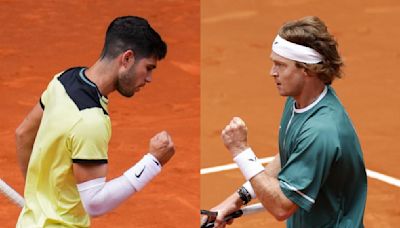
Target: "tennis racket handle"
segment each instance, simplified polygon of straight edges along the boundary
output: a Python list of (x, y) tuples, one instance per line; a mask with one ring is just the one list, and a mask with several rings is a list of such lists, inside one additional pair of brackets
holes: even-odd
[(235, 218), (241, 217), (243, 215), (243, 211), (241, 210), (237, 210), (239, 211), (236, 211), (228, 215), (224, 218), (224, 221), (228, 221)]
[[(265, 211), (265, 209), (261, 203), (257, 203), (257, 204), (250, 205), (245, 207), (230, 214), (225, 217), (224, 220), (226, 222), (232, 219), (241, 217), (243, 215), (248, 215), (256, 213), (263, 211)], [(214, 227), (214, 221), (213, 221), (212, 221), (200, 226), (203, 228), (210, 228)], [(217, 214), (216, 212), (212, 212), (214, 217), (214, 220)], [(200, 211), (207, 212), (206, 210), (202, 210)]]
[[(239, 211), (236, 211), (228, 215), (224, 218), (225, 223), (226, 222), (232, 219), (237, 218), (243, 215), (243, 211), (241, 210), (237, 210)], [(214, 227), (214, 221), (210, 222), (200, 227), (205, 228), (210, 228)]]

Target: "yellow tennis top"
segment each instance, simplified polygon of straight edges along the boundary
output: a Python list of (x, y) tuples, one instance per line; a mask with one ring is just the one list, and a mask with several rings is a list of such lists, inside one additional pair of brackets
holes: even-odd
[(44, 111), (34, 144), (28, 167), (24, 193), (25, 199), (25, 205), (21, 212), (18, 220), (17, 227), (90, 227), (90, 216), (85, 212), (77, 189), (72, 167), (73, 163), (107, 163), (108, 142), (111, 136), (111, 126), (107, 108), (108, 99), (101, 95), (96, 85), (84, 75), (85, 68), (79, 67), (67, 70), (55, 76), (41, 96), (40, 103)]

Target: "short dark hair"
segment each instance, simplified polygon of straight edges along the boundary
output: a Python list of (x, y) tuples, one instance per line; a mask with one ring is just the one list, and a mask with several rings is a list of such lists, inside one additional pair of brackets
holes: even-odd
[(128, 50), (132, 50), (135, 54), (135, 58), (143, 58), (154, 57), (159, 60), (163, 59), (166, 55), (167, 51), (167, 46), (160, 36), (150, 25), (146, 19), (135, 16), (123, 16), (115, 19), (111, 22), (107, 30), (103, 49), (101, 54), (100, 59), (113, 59), (122, 53)]

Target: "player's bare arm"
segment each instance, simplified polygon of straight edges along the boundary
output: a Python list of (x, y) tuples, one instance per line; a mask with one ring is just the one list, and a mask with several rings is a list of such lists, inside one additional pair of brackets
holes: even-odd
[[(279, 183), (276, 177), (280, 170), (280, 162), (279, 155), (277, 155), (271, 164), (265, 168), (261, 167), (259, 172), (255, 171), (257, 174), (253, 176), (249, 179), (257, 197), (268, 211), (278, 220), (284, 220), (295, 212), (298, 207), (284, 195), (280, 188)], [(249, 148), (247, 141), (247, 128), (244, 122), (239, 118), (235, 116), (222, 132), (222, 138), (225, 145), (235, 159), (241, 154)], [(256, 159), (254, 155), (249, 159)]]
[[(252, 178), (250, 182), (259, 200), (267, 210), (271, 212), (278, 220), (284, 220), (293, 214), (297, 210), (298, 206), (288, 199), (283, 193), (280, 188), (279, 183), (277, 179), (278, 174), (281, 169), (280, 158), (279, 154), (277, 154), (272, 161), (265, 167), (265, 171), (260, 173)], [(270, 202), (274, 200), (276, 202)], [(274, 204), (276, 206), (270, 206)]]
[(232, 219), (226, 223), (224, 221), (224, 217), (238, 210), (243, 206), (243, 202), (240, 198), (238, 194), (235, 192), (228, 197), (222, 202), (210, 210), (210, 211), (214, 211), (218, 212), (218, 215), (214, 223), (214, 227), (225, 227), (227, 223), (228, 224), (232, 224), (233, 223), (233, 219)]
[(108, 165), (106, 164), (85, 163), (74, 163), (73, 166), (74, 175), (77, 183), (78, 184), (98, 178), (105, 177), (107, 174)]
[[(240, 209), (243, 205), (243, 201), (239, 196), (239, 195), (236, 191), (229, 196), (222, 202), (210, 210), (211, 211), (218, 211), (220, 215), (221, 214), (227, 215)], [(271, 177), (276, 178), (281, 168), (279, 154), (277, 154), (271, 162), (265, 167), (265, 172), (263, 172)], [(225, 226), (218, 222), (215, 223), (217, 227), (223, 227)], [(232, 224), (233, 220), (227, 222), (227, 224)]]
[(26, 117), (16, 130), (15, 134), (16, 140), (16, 147), (17, 155), (20, 167), (24, 177), (26, 177), (27, 168), (29, 163), (30, 157), (37, 132), (39, 128), (43, 113), (43, 109), (38, 102), (31, 111)]
[(250, 180), (252, 186), (256, 194), (258, 199), (262, 204), (277, 220), (281, 221), (285, 220), (293, 214), (299, 207), (286, 197), (281, 190), (278, 179), (276, 177), (272, 177), (264, 171), (259, 173)]

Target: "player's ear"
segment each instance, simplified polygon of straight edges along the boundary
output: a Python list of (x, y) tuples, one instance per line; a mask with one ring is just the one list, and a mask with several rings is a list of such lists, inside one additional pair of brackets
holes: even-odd
[(311, 76), (309, 71), (305, 68), (302, 68), (302, 71), (303, 75), (307, 77), (307, 76)]
[(135, 60), (135, 55), (133, 51), (131, 50), (127, 50), (121, 54), (121, 60), (120, 58), (121, 64), (125, 67), (127, 67), (129, 65), (134, 64)]
[(317, 76), (316, 73), (313, 72), (308, 69), (304, 68), (302, 68), (303, 70), (303, 75), (307, 77), (312, 77)]

